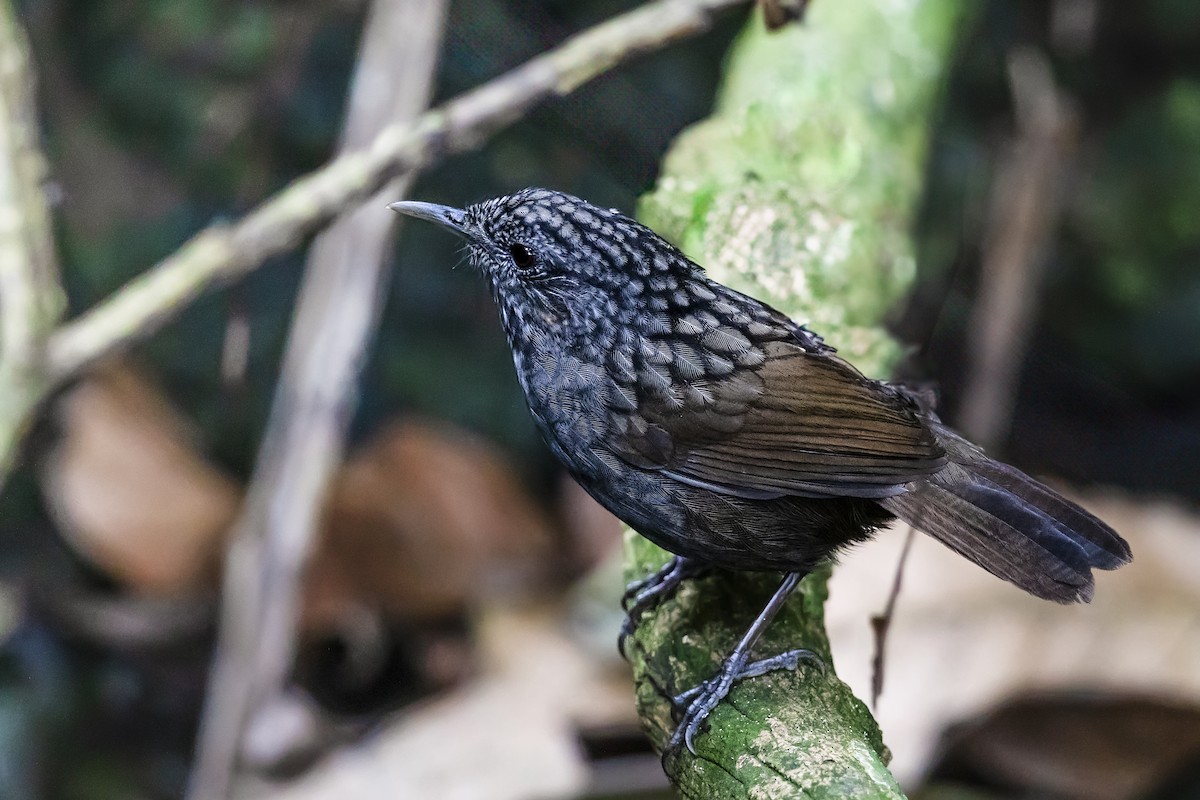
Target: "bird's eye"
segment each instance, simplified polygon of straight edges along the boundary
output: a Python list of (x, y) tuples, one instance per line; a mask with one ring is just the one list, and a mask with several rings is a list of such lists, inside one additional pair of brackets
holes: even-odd
[(534, 257), (530, 250), (524, 245), (519, 243), (511, 243), (508, 248), (510, 256), (515, 266), (521, 269), (527, 269), (533, 266), (535, 261)]

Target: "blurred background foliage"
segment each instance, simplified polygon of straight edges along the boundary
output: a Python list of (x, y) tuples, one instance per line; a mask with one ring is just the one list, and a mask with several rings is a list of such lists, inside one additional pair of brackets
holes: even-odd
[[(965, 371), (964, 333), (977, 289), (991, 185), (1015, 126), (1004, 60), (1017, 44), (1044, 50), (1060, 87), (1078, 106), (1083, 124), (1061, 224), (1052, 236), (1032, 345), (1022, 366), (1010, 438), (998, 449), (1020, 464), (1077, 479), (1200, 500), (1200, 6), (1189, 0), (983, 2), (962, 41), (934, 140), (923, 209), (917, 228), (919, 286), (895, 327), (918, 351), (911, 374), (937, 380), (953, 420)], [(330, 156), (336, 143), (366, 4), (356, 0), (28, 0), (20, 4), (36, 58), (46, 151), (52, 163), (60, 250), (73, 313), (89, 307), (215, 220), (235, 217)], [(107, 647), (72, 633), (48, 607), (83, 586), (119, 594), (117, 582), (64, 546), (27, 469), (0, 499), (0, 564), (19, 620), (0, 652), (0, 797), (175, 797), (185, 778), (211, 629), (200, 623), (182, 648), (153, 652)], [(663, 152), (681, 128), (707, 114), (720, 75), (722, 56), (746, 18), (734, 14), (707, 36), (665, 50), (537, 110), (475, 152), (454, 158), (419, 178), (412, 197), (459, 205), (529, 185), (547, 185), (628, 210), (652, 184)], [(400, 237), (382, 324), (364, 376), (353, 436), (360, 443), (397, 414), (421, 414), (456, 423), (500, 445), (536, 497), (548, 502), (560, 485), (526, 412), (490, 298), (446, 236), (415, 225)], [(204, 454), (237, 482), (250, 476), (304, 259), (296, 252), (201, 300), (132, 354), (199, 430)], [(435, 102), (453, 96), (550, 47), (572, 32), (637, 4), (631, 0), (465, 0), (452, 3)], [(249, 324), (247, 361), (230, 365), (231, 320)], [(34, 456), (58, 434), (51, 418), (31, 446)]]
[(1200, 121), (1200, 5), (1174, 0), (1143, 3), (988, 3), (963, 46), (949, 90), (929, 169), (926, 200), (918, 228), (920, 288), (901, 328), (904, 337), (924, 344), (925, 365), (936, 374), (950, 418), (954, 418), (962, 386), (964, 332), (977, 289), (989, 193), (1014, 120), (1004, 61), (1016, 45), (1031, 45), (1048, 55), (1058, 87), (1077, 107), (1083, 126), (1073, 167), (1067, 178), (1064, 216), (1047, 250), (1044, 283), (1037, 303), (1033, 341), (1021, 370), (1010, 437), (1001, 450), (1020, 463), (1077, 479), (1200, 498), (1200, 298)]

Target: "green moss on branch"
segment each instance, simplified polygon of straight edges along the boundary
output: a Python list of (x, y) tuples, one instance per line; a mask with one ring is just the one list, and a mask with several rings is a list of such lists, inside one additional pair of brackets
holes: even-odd
[[(879, 324), (905, 291), (915, 272), (908, 232), (919, 194), (933, 106), (963, 10), (955, 0), (917, 0), (899, 3), (815, 3), (804, 27), (768, 35), (755, 19), (734, 49), (715, 115), (682, 134), (667, 157), (658, 187), (641, 202), (640, 219), (682, 246), (717, 279), (767, 301), (815, 329), (868, 374), (884, 375), (900, 350)], [(776, 673), (740, 683), (709, 718), (710, 730), (697, 738), (698, 758), (680, 752), (665, 759), (668, 775), (686, 798), (895, 798), (903, 795), (885, 766), (887, 754), (874, 718), (833, 672), (803, 666), (796, 674)], [(631, 642), (639, 709), (651, 738), (661, 747), (675, 727), (665, 698), (710, 677), (778, 584), (777, 576), (721, 575), (686, 585), (675, 598), (644, 617)], [(757, 647), (761, 657), (802, 645), (830, 657), (822, 619), (828, 572), (809, 576)], [(638, 578), (665, 562), (667, 554), (632, 533), (627, 540), (627, 577)]]

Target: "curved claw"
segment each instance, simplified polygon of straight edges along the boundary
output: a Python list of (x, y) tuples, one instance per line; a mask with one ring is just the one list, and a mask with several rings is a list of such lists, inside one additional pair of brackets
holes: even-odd
[(684, 580), (700, 576), (709, 570), (708, 566), (681, 556), (673, 556), (662, 568), (640, 580), (628, 584), (621, 600), (622, 608), (631, 615), (647, 609), (668, 598)]
[(640, 580), (632, 582), (627, 586), (621, 601), (622, 607), (627, 614), (618, 638), (618, 648), (621, 655), (627, 659), (626, 643), (634, 631), (637, 621), (644, 612), (658, 605), (673, 595), (683, 581), (702, 576), (712, 568), (698, 561), (680, 556), (673, 556), (662, 568)]
[(633, 617), (627, 615), (624, 620), (618, 635), (618, 651), (622, 658), (629, 660), (629, 655), (625, 645), (633, 634), (636, 627)]
[(809, 661), (825, 673), (825, 663), (818, 654), (808, 649), (799, 648), (746, 664), (743, 659), (729, 658), (716, 675), (671, 699), (676, 709), (686, 709), (668, 745), (672, 750), (683, 743), (691, 754), (695, 755), (694, 739), (709, 715), (729, 693), (736, 682), (746, 678), (756, 677), (779, 670), (797, 670), (801, 661)]
[(677, 720), (681, 720), (685, 715), (693, 700), (706, 690), (709, 681), (705, 681), (680, 694), (675, 695), (671, 700), (675, 710)]

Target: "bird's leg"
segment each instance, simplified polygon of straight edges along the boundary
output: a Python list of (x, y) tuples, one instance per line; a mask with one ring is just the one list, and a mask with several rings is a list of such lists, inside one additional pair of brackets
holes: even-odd
[(776, 591), (714, 676), (673, 699), (676, 708), (684, 710), (681, 720), (668, 745), (669, 749), (675, 749), (682, 743), (695, 755), (693, 740), (709, 714), (729, 692), (735, 682), (745, 678), (755, 677), (777, 670), (795, 670), (802, 660), (813, 661), (823, 670), (824, 664), (815, 652), (805, 649), (796, 649), (765, 659), (749, 662), (749, 653), (803, 577), (803, 573), (793, 572), (787, 574)]
[(640, 580), (632, 582), (627, 586), (621, 602), (627, 614), (620, 633), (618, 644), (621, 653), (625, 655), (625, 643), (633, 631), (641, 615), (673, 595), (683, 581), (702, 576), (712, 569), (706, 562), (675, 555), (657, 571)]

